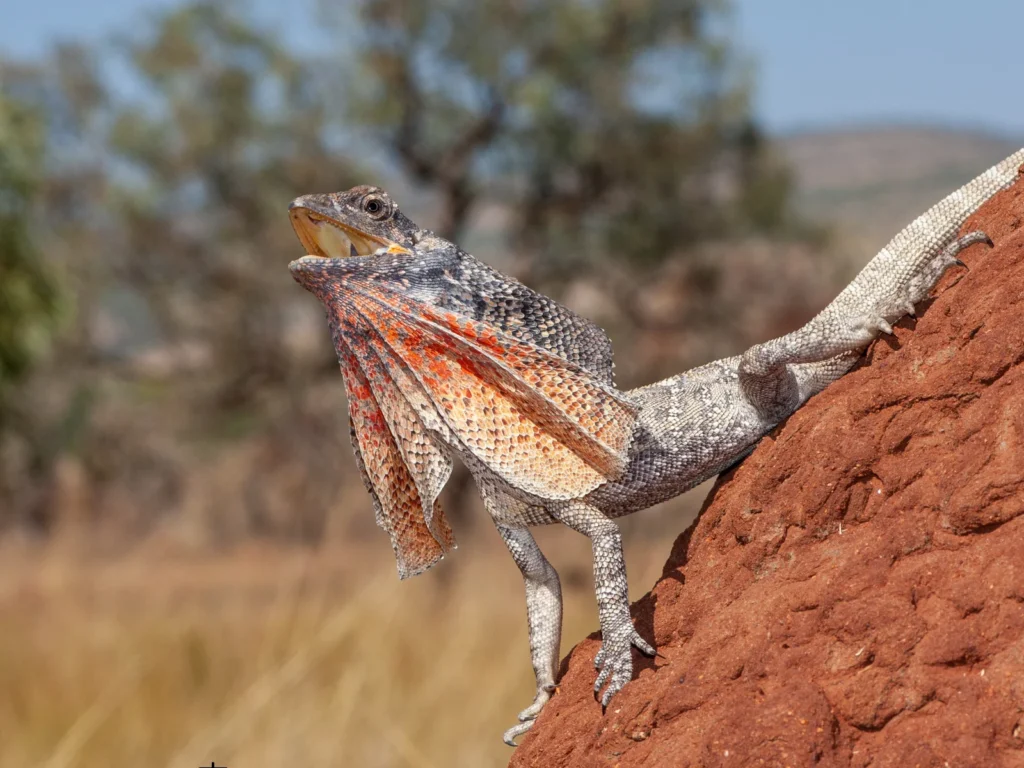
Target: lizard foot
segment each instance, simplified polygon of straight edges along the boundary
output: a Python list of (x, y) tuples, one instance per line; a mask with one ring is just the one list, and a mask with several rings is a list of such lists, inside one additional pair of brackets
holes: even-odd
[(966, 267), (963, 261), (958, 258), (958, 254), (969, 246), (980, 243), (993, 247), (993, 242), (984, 231), (975, 230), (949, 243), (936, 257), (925, 263), (920, 263), (910, 276), (904, 288), (904, 295), (901, 302), (903, 311), (924, 299), (945, 271), (952, 266)]
[(534, 720), (539, 714), (547, 702), (550, 698), (554, 688), (539, 687), (532, 703), (518, 714), (518, 719), (522, 722)]
[(883, 289), (875, 300), (866, 302), (868, 307), (862, 312), (845, 312), (847, 318), (838, 320), (845, 326), (843, 334), (854, 346), (864, 346), (881, 334), (892, 334), (892, 324), (905, 315), (915, 316), (915, 304), (923, 300), (945, 271), (953, 265), (967, 267), (957, 256), (965, 248), (978, 243), (992, 245), (992, 241), (984, 232), (974, 231), (950, 243), (936, 256), (914, 263), (911, 271), (893, 285), (890, 290)]
[(538, 689), (532, 704), (518, 714), (519, 723), (506, 730), (503, 735), (503, 741), (511, 747), (518, 746), (514, 740), (532, 728), (535, 720), (551, 696), (554, 687), (542, 687)]
[(608, 683), (600, 700), (603, 707), (607, 707), (613, 696), (631, 680), (633, 671), (631, 651), (632, 645), (648, 656), (655, 656), (656, 650), (637, 633), (631, 622), (627, 622), (621, 631), (616, 631), (603, 638), (602, 646), (595, 658), (595, 667), (600, 670), (594, 685), (594, 694), (599, 694), (603, 686)]

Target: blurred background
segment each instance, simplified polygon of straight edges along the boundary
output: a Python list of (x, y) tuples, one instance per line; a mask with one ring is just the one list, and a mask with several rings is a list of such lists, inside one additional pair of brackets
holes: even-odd
[[(413, 219), (603, 324), (615, 342), (619, 387), (643, 384), (792, 330), (822, 308), (890, 236), (933, 202), (1024, 143), (1017, 52), (1024, 7), (1014, 2), (865, 2), (844, 5), (752, 0), (399, 0), (211, 2), (140, 0), (0, 2), (0, 766), (230, 765), (484, 766), (509, 759), (499, 735), (532, 696), (522, 584), (464, 472), (456, 472), (444, 497), (461, 549), (426, 575), (399, 584), (387, 537), (377, 529), (348, 444), (344, 393), (321, 310), (292, 280), (285, 265), (301, 254), (285, 209), (297, 195), (371, 183), (386, 187)], [(673, 540), (695, 516), (707, 485), (623, 523), (634, 598), (652, 586)], [(597, 627), (587, 540), (565, 530), (544, 529), (537, 536), (562, 576), (567, 604), (563, 651)]]

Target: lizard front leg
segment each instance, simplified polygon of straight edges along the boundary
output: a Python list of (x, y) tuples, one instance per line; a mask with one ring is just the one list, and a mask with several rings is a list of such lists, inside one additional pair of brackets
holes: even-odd
[(508, 729), (502, 736), (507, 745), (516, 746), (515, 739), (530, 729), (554, 690), (559, 655), (562, 618), (562, 599), (558, 575), (541, 551), (527, 528), (502, 524), (498, 524), (497, 529), (523, 576), (526, 592), (527, 615), (531, 657), (536, 680), (536, 693), (532, 704), (518, 714), (520, 723)]
[(596, 507), (578, 500), (547, 506), (550, 513), (562, 523), (591, 539), (596, 594), (602, 637), (602, 645), (595, 658), (595, 666), (599, 671), (594, 687), (595, 695), (608, 683), (601, 698), (602, 706), (607, 706), (612, 698), (632, 677), (632, 645), (651, 657), (656, 650), (636, 632), (629, 613), (628, 586), (620, 533), (617, 525)]

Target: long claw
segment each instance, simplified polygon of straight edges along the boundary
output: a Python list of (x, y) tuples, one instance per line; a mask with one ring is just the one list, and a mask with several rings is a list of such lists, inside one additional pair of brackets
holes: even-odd
[(639, 635), (630, 624), (626, 630), (607, 635), (594, 662), (600, 670), (594, 684), (594, 694), (601, 694), (601, 688), (605, 689), (599, 701), (606, 708), (617, 692), (630, 682), (633, 672), (631, 650), (634, 646), (642, 653), (649, 656), (657, 656), (656, 649)]
[(518, 746), (515, 739), (524, 734), (532, 728), (535, 720), (531, 720), (517, 724), (506, 730), (502, 736), (504, 743), (512, 747)]
[(633, 645), (638, 648), (641, 652), (650, 657), (656, 656), (657, 654), (656, 650), (652, 645), (648, 643), (641, 637), (637, 634), (635, 632), (632, 641)]
[(534, 722), (550, 699), (556, 687), (553, 683), (547, 684), (538, 683), (538, 687), (533, 702), (518, 714), (519, 724), (508, 729), (503, 735), (503, 741), (510, 746), (516, 747), (515, 739), (530, 729)]

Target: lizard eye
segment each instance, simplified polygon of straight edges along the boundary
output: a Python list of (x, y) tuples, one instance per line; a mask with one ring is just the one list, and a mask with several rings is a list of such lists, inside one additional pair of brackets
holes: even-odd
[(375, 196), (368, 196), (363, 202), (363, 208), (365, 212), (376, 218), (382, 218), (386, 214), (387, 208), (383, 200)]

